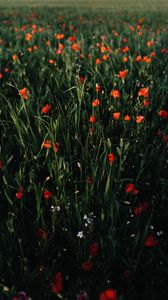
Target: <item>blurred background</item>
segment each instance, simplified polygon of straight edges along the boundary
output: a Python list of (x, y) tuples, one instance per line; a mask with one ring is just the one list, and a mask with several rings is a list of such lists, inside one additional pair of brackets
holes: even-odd
[(99, 7), (106, 7), (104, 8), (112, 7), (116, 9), (133, 9), (137, 8), (145, 10), (151, 9), (153, 10), (164, 9), (168, 9), (168, 0), (0, 0), (0, 7), (13, 6), (11, 7), (24, 6), (41, 6), (45, 5), (50, 6), (58, 6), (65, 7), (63, 6), (90, 7), (96, 8)]

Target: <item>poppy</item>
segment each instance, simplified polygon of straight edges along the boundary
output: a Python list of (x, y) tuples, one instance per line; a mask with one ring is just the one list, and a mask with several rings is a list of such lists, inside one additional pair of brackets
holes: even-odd
[(142, 96), (146, 98), (148, 98), (149, 94), (149, 88), (141, 88), (138, 93), (138, 96)]
[(4, 165), (4, 164), (2, 160), (0, 160), (0, 169), (2, 169)]
[(28, 100), (28, 89), (27, 88), (23, 88), (19, 90), (19, 95), (23, 97), (24, 100)]
[(140, 56), (139, 54), (136, 58), (136, 62), (141, 62), (142, 60), (141, 54)]
[(41, 110), (41, 113), (45, 113), (44, 114), (48, 113), (51, 109), (51, 105), (50, 104), (46, 104)]
[(56, 62), (52, 59), (50, 59), (49, 62), (50, 64), (54, 64)]
[(139, 216), (140, 215), (144, 212), (149, 208), (149, 204), (145, 201), (141, 203), (136, 207), (134, 208), (134, 212), (135, 216)]
[(99, 299), (100, 300), (117, 300), (117, 294), (115, 290), (110, 288), (108, 289), (107, 289), (100, 294)]
[(59, 40), (64, 38), (64, 34), (63, 33), (61, 34), (56, 34), (55, 37)]
[(95, 116), (91, 115), (93, 116), (90, 116), (89, 121), (91, 123), (95, 123), (96, 121), (96, 120)]
[(96, 91), (97, 93), (101, 91), (102, 89), (102, 87), (96, 83)]
[(53, 146), (53, 150), (56, 152), (59, 152), (60, 150), (59, 143), (57, 142), (55, 142)]
[(92, 257), (96, 257), (98, 252), (98, 247), (99, 247), (97, 242), (96, 241), (92, 243), (89, 248), (89, 253)]
[(167, 118), (168, 116), (168, 112), (164, 110), (160, 110), (160, 112), (158, 113), (160, 117), (165, 118)]
[(69, 38), (68, 36), (68, 41), (73, 42), (77, 41), (76, 40), (76, 37), (74, 36), (70, 36)]
[(45, 230), (41, 228), (39, 229), (38, 229), (36, 233), (37, 237), (39, 237), (41, 239), (45, 240), (47, 238), (47, 234)]
[(82, 269), (85, 271), (90, 271), (91, 270), (93, 266), (91, 262), (90, 261), (86, 261), (82, 263)]
[(115, 99), (121, 98), (120, 97), (120, 91), (118, 90), (112, 90), (111, 92), (111, 96)]
[(114, 154), (113, 153), (109, 153), (107, 159), (108, 157), (108, 163), (111, 164), (114, 162), (115, 158)]
[(61, 272), (57, 272), (55, 275), (52, 285), (52, 289), (51, 289), (54, 294), (58, 294), (59, 293), (62, 291), (62, 274)]
[(13, 53), (12, 58), (15, 62), (16, 61), (18, 57), (16, 56), (18, 55), (14, 54)]
[(52, 146), (49, 140), (45, 140), (43, 143), (43, 147), (47, 148), (51, 148)]
[(124, 71), (119, 71), (118, 78), (122, 78), (121, 79), (126, 77), (126, 76), (128, 72), (127, 70), (122, 70)]
[(144, 106), (147, 107), (149, 106), (149, 102), (146, 98), (143, 102)]
[(128, 61), (128, 59), (125, 55), (122, 60), (124, 63)]
[(101, 61), (98, 57), (95, 62), (97, 66), (98, 65), (102, 62)]
[(22, 199), (23, 197), (23, 192), (19, 190), (15, 195), (16, 198), (18, 199)]
[(100, 105), (100, 100), (98, 99), (96, 99), (92, 101), (92, 106), (95, 107)]
[(128, 115), (125, 115), (124, 118), (125, 121), (130, 121), (131, 119), (132, 118)]
[(78, 45), (78, 43), (73, 43), (71, 47), (72, 50), (76, 51), (80, 51), (81, 50)]
[(113, 117), (115, 120), (119, 120), (121, 115), (121, 113), (119, 112), (115, 112), (114, 114), (113, 112)]
[(136, 117), (136, 123), (142, 123), (144, 119), (144, 118), (145, 117), (140, 115)]
[(43, 196), (45, 200), (47, 200), (51, 198), (52, 196), (52, 194), (49, 190), (45, 189), (43, 193)]
[(127, 183), (129, 184), (126, 184), (125, 188), (125, 192), (128, 193), (135, 195), (136, 195), (140, 192), (134, 187), (136, 186), (132, 183)]
[(147, 63), (151, 63), (151, 58), (147, 56), (144, 56), (143, 59), (144, 62)]
[(148, 235), (145, 240), (144, 245), (147, 247), (153, 247), (158, 245), (159, 243), (160, 242), (151, 235)]

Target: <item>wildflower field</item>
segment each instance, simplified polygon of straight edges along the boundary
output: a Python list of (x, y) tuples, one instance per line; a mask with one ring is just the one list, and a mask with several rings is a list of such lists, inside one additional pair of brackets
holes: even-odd
[(47, 7), (11, 9), (0, 9), (0, 201), (0, 300), (52, 300), (56, 299), (71, 300), (164, 300), (168, 299), (168, 122), (168, 13), (165, 9), (156, 11), (146, 10), (129, 11), (108, 9), (82, 9)]

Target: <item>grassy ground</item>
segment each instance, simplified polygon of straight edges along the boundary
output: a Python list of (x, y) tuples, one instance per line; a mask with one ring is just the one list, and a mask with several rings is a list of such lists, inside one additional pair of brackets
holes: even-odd
[(57, 6), (62, 7), (66, 6), (75, 7), (91, 7), (96, 8), (100, 7), (107, 8), (114, 8), (118, 10), (123, 9), (129, 10), (130, 9), (142, 9), (143, 11), (151, 9), (154, 10), (159, 10), (168, 9), (168, 1), (166, 0), (136, 0), (138, 1), (132, 0), (88, 0), (84, 1), (80, 0), (75, 1), (73, 0), (61, 0), (63, 1), (57, 0), (34, 0), (36, 1), (30, 0), (0, 0), (0, 7), (15, 7), (34, 6), (32, 7), (41, 6)]
[[(78, 2), (77, 7), (85, 6), (87, 9), (73, 9), (73, 2), (55, 2), (62, 8), (27, 8), (28, 1), (6, 1), (0, 5), (9, 9), (0, 11), (0, 192), (0, 300), (28, 300), (26, 296), (18, 291), (24, 291), (34, 300), (88, 300), (164, 300), (168, 299), (167, 279), (168, 275), (167, 235), (168, 203), (167, 199), (168, 183), (168, 75), (168, 20), (164, 2), (145, 1), (141, 2), (125, 1), (104, 2), (92, 1), (92, 7), (99, 8), (102, 4), (105, 10), (89, 9), (89, 2)], [(33, 5), (47, 4), (52, 6), (54, 2), (32, 1)], [(125, 12), (112, 10), (106, 3), (111, 3), (111, 8), (129, 10)], [(23, 6), (18, 9), (10, 9), (12, 2), (14, 6)], [(65, 9), (65, 3), (72, 8)]]

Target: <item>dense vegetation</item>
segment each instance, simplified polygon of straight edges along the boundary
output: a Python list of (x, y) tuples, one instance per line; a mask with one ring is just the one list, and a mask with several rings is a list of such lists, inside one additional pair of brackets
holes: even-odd
[(168, 88), (168, 31), (166, 13), (132, 13), (99, 11), (95, 12), (85, 10), (79, 13), (70, 9), (45, 9), (35, 10), (0, 10), (0, 124), (1, 135), (0, 148), (0, 232), (0, 299), (26, 300), (28, 295), (32, 300), (44, 299), (137, 300), (165, 300), (168, 296), (167, 278), (168, 274), (167, 236), (168, 226)]

